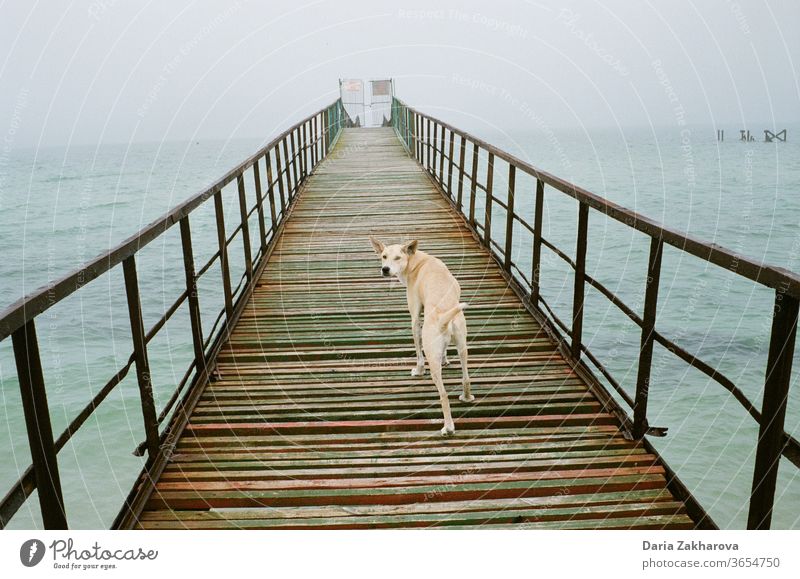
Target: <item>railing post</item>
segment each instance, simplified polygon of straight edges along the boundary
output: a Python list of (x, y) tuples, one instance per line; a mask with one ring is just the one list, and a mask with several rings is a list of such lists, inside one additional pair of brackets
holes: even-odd
[(301, 151), (301, 165), (302, 177), (301, 182), (305, 182), (308, 174), (308, 156), (309, 152), (308, 131), (307, 129), (308, 121), (302, 123), (302, 132), (298, 134), (302, 140)]
[(326, 111), (327, 117), (326, 125), (327, 131), (326, 152), (326, 156), (330, 151), (334, 136), (334, 126), (336, 114), (335, 112), (338, 107), (334, 106)]
[(791, 381), (792, 366), (800, 305), (800, 300), (777, 289), (775, 297), (772, 325), (763, 398), (747, 527), (749, 529), (770, 529), (780, 459), (785, 442), (784, 433), (784, 426), (788, 394)]
[(304, 182), (306, 177), (305, 164), (306, 151), (305, 128), (305, 121), (299, 126), (297, 128), (297, 153), (299, 177), (296, 183), (298, 190), (300, 185)]
[(540, 281), (542, 237), (543, 212), (544, 192), (544, 182), (537, 178), (535, 202), (533, 246), (531, 286), (531, 301), (534, 306), (537, 306), (540, 292)]
[(507, 208), (506, 214), (506, 235), (504, 253), (504, 267), (510, 274), (512, 261), (511, 256), (512, 252), (513, 230), (514, 210), (515, 180), (516, 168), (514, 164), (509, 164), (508, 183)]
[(473, 151), (472, 158), (471, 177), (470, 198), (469, 221), (470, 225), (475, 229), (475, 206), (477, 186), (478, 161), (479, 157), (479, 149), (477, 143), (473, 142)]
[(329, 112), (329, 130), (328, 149), (329, 153), (334, 140), (338, 134), (338, 102), (337, 105), (333, 107), (332, 114)]
[(425, 159), (422, 152), (422, 120), (419, 115), (415, 111), (414, 116), (414, 149), (417, 153), (417, 160), (421, 166), (424, 163)]
[(439, 183), (442, 187), (444, 183), (444, 175), (443, 168), (444, 170), (445, 146), (444, 147), (445, 139), (445, 129), (442, 125), (441, 129), (441, 133), (439, 137), (440, 141), (439, 145), (440, 149), (439, 154)]
[(340, 130), (340, 120), (341, 100), (339, 99), (336, 104), (334, 111), (334, 117), (335, 135), (338, 135)]
[(252, 282), (253, 270), (251, 246), (251, 242), (249, 232), (248, 214), (244, 181), (244, 176), (241, 172), (237, 177), (237, 184), (241, 223), (241, 230), (245, 263), (245, 271), (248, 285)]
[[(289, 201), (292, 199), (292, 184), (290, 166), (292, 161), (289, 156), (288, 149), (287, 137), (284, 137), (282, 141), (285, 170), (286, 188), (286, 195)], [(283, 191), (281, 191), (282, 211), (284, 211), (286, 204), (286, 200), (284, 200)]]
[(407, 145), (409, 150), (412, 150), (413, 141), (412, 138), (412, 128), (410, 122), (411, 113), (407, 107), (404, 107), (404, 119), (405, 125), (406, 139)]
[(432, 172), (433, 152), (433, 144), (431, 140), (432, 135), (431, 126), (431, 122), (430, 118), (426, 118), (425, 142), (426, 144), (426, 165), (429, 173)]
[(330, 141), (330, 116), (329, 109), (325, 109), (323, 112), (322, 125), (323, 123), (323, 158), (326, 157), (329, 151)]
[(463, 187), (465, 168), (466, 142), (465, 136), (462, 134), (460, 138), (459, 174), (458, 179), (457, 206), (458, 210), (463, 213), (463, 209), (462, 205), (463, 199)]
[(312, 172), (317, 163), (318, 146), (317, 131), (317, 117), (316, 115), (312, 117), (311, 136), (312, 141), (311, 150), (312, 155), (311, 159), (311, 167)]
[(663, 242), (661, 238), (652, 237), (651, 241), (646, 284), (640, 351), (638, 365), (635, 399), (633, 408), (634, 414), (633, 437), (637, 439), (643, 438), (647, 433), (649, 425), (647, 419), (647, 407), (651, 375), (651, 370), (658, 296), (663, 248)]
[(292, 174), (294, 186), (289, 188), (288, 197), (290, 201), (294, 198), (295, 192), (299, 189), (300, 181), (298, 178), (297, 157), (297, 153), (295, 136), (296, 128), (290, 132), (291, 156)]
[(576, 252), (576, 265), (574, 281), (572, 335), (571, 352), (575, 361), (579, 360), (581, 356), (583, 312), (585, 281), (585, 262), (587, 243), (589, 205), (580, 201), (578, 211), (578, 222)]
[[(281, 148), (276, 144), (274, 149), (275, 153), (275, 170), (278, 176), (275, 180), (278, 184), (278, 190), (281, 201), (281, 217), (286, 209), (286, 205), (285, 194), (283, 190), (283, 170), (281, 167)], [(269, 167), (269, 155), (267, 155), (267, 167)], [(273, 219), (273, 227), (276, 223)]]
[(135, 255), (131, 255), (123, 261), (123, 268), (133, 345), (133, 349), (140, 395), (148, 455), (148, 462), (152, 462), (158, 454), (160, 444), (151, 377), (147, 352), (145, 333), (143, 323), (135, 259)]
[(263, 256), (266, 250), (266, 231), (265, 218), (263, 208), (262, 189), (260, 175), (259, 158), (253, 163), (253, 170), (256, 198), (256, 203), (259, 227), (260, 245), (261, 255)]
[(416, 157), (420, 165), (424, 166), (423, 130), (423, 123), (420, 115), (416, 112), (414, 113), (415, 127), (415, 139)]
[(410, 124), (411, 140), (412, 144), (411, 149), (411, 153), (414, 159), (418, 160), (417, 124), (416, 113), (409, 111), (410, 119)]
[(224, 220), (224, 212), (222, 200), (221, 191), (217, 191), (214, 195), (214, 201), (216, 222), (218, 242), (220, 254), (220, 262), (223, 287), (226, 318), (229, 322), (232, 318), (233, 312), (233, 306), (231, 284), (227, 248), (227, 241)]
[(180, 219), (180, 229), (182, 245), (185, 276), (187, 291), (190, 322), (195, 359), (196, 372), (201, 372), (205, 367), (205, 356), (203, 344), (203, 336), (195, 269), (189, 217), (188, 215)]
[[(277, 223), (273, 181), (273, 175), (269, 151), (265, 156), (266, 161), (267, 181), (267, 188), (270, 208), (271, 224), (271, 235), (274, 235), (277, 227)], [(276, 146), (275, 150), (277, 155), (278, 151)]]
[(452, 181), (454, 162), (453, 155), (454, 157), (454, 148), (455, 134), (451, 129), (450, 133), (449, 144), (449, 151), (448, 155), (449, 159), (448, 167), (447, 190), (448, 195), (452, 199), (454, 198), (452, 188)]
[(334, 138), (335, 134), (334, 126), (336, 123), (336, 113), (339, 109), (339, 105), (335, 105), (332, 109), (328, 111), (328, 153), (330, 153)]
[(436, 168), (436, 153), (437, 155), (436, 143), (438, 128), (438, 123), (433, 122), (433, 133), (431, 136), (431, 121), (429, 117), (428, 122), (428, 133), (429, 151), (430, 153), (428, 161), (428, 169), (435, 182), (436, 178), (435, 166)]
[(484, 243), (491, 253), (491, 251), (492, 210), (493, 198), (492, 193), (493, 187), (494, 153), (490, 152), (488, 156), (487, 172), (485, 192), (484, 230)]
[(64, 530), (68, 529), (59, 471), (39, 350), (34, 321), (30, 320), (12, 333), (12, 342), (27, 432), (44, 528), (50, 530)]
[(324, 127), (324, 112), (318, 115), (315, 119), (315, 133), (316, 159), (315, 166), (325, 158), (325, 149), (324, 140), (325, 136)]

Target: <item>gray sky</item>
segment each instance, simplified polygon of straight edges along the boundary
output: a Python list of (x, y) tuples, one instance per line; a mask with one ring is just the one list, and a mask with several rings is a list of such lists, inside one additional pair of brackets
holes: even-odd
[(0, 128), (6, 147), (138, 141), (268, 136), (338, 96), (338, 78), (395, 78), (398, 96), (417, 107), (469, 128), (482, 125), (506, 129), (578, 126), (721, 124), (731, 131), (747, 124), (757, 129), (800, 121), (800, 93), (796, 67), (800, 65), (800, 3), (795, 0), (675, 0), (541, 1), (359, 2), (343, 0), (147, 2), (136, 0), (55, 1), (9, 0), (0, 3)]

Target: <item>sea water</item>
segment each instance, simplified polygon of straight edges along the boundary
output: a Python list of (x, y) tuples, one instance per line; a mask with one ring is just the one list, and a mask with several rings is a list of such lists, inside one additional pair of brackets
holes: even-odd
[[(789, 127), (787, 143), (739, 142), (731, 129), (720, 144), (712, 127), (519, 131), (475, 128), (479, 136), (538, 167), (674, 228), (756, 259), (800, 272), (800, 146), (791, 139), (799, 127)], [(263, 144), (257, 140), (229, 140), (4, 150), (0, 167), (0, 308), (118, 243), (231, 168)], [(745, 526), (758, 428), (753, 419), (723, 387), (655, 345), (648, 412), (650, 425), (669, 428), (668, 437), (651, 439), (657, 449), (722, 528)], [(666, 245), (663, 258), (657, 324), (659, 332), (727, 375), (760, 409), (774, 292)], [(121, 268), (116, 267), (37, 318), (37, 329), (54, 431), (57, 435), (131, 355), (130, 327)], [(144, 439), (137, 384), (132, 371), (58, 455), (68, 517), (72, 528), (100, 528), (109, 526), (143, 464), (131, 451)], [(592, 210), (590, 214), (587, 271), (641, 315), (650, 238)], [(640, 330), (597, 291), (587, 286), (583, 340), (632, 397), (635, 387)], [(183, 265), (177, 226), (136, 254), (145, 327), (151, 327), (184, 288)], [(10, 340), (0, 342), (0, 494), (4, 493), (31, 462)], [(155, 338), (149, 349), (157, 408), (163, 408), (193, 357), (185, 305)], [(577, 204), (567, 196), (547, 187), (543, 236), (574, 257)], [(571, 318), (573, 277), (566, 264), (544, 247), (541, 271), (542, 295), (563, 321)], [(800, 528), (800, 474), (785, 458), (780, 468), (773, 528)], [(211, 258), (217, 243), (212, 203), (207, 203), (190, 216), (197, 266)], [(205, 334), (222, 306), (219, 266), (214, 266), (199, 282)], [(513, 261), (530, 280), (532, 236), (518, 224), (514, 230)], [(800, 436), (800, 363), (796, 357), (786, 423), (788, 433)], [(517, 172), (516, 211), (532, 224), (534, 180)], [(10, 527), (29, 528), (41, 526), (35, 495), (20, 510)], [(239, 219), (235, 183), (223, 190), (227, 232), (232, 232)], [(243, 272), (240, 236), (230, 249), (234, 286)], [(505, 217), (496, 205), (493, 220), (494, 239), (503, 239)], [(499, 162), (493, 187), (501, 199), (506, 176)], [(258, 228), (250, 225), (254, 248)], [(480, 198), (477, 215), (484, 215)]]

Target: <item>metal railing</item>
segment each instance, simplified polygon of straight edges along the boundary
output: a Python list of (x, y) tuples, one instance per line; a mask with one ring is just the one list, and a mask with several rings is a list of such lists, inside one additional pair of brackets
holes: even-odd
[[(346, 119), (341, 102), (337, 100), (289, 128), (209, 187), (168, 212), (125, 241), (74, 271), (24, 297), (0, 313), (0, 341), (11, 336), (32, 459), (32, 463), (0, 502), (0, 528), (4, 528), (33, 491), (37, 490), (45, 529), (67, 529), (68, 523), (60, 479), (57, 454), (135, 365), (146, 439), (135, 452), (148, 458), (138, 482), (156, 479), (162, 470), (197, 398), (200, 389), (212, 371), (216, 353), (238, 318), (266, 262), (299, 190), (308, 176), (332, 148)], [(35, 317), (118, 265), (123, 270), (131, 330), (133, 351), (126, 364), (117, 371), (57, 438), (53, 436), (36, 331)], [(145, 331), (139, 294), (136, 253), (177, 223), (179, 224), (186, 288), (151, 329)], [(161, 412), (156, 414), (147, 345), (185, 302), (188, 306), (193, 347), (193, 360)], [(189, 215), (212, 198), (215, 212), (218, 250), (199, 270), (195, 269)], [(218, 260), (222, 274), (224, 305), (205, 339), (200, 310), (197, 282)], [(241, 221), (229, 236), (225, 230), (222, 189), (236, 180)], [(227, 249), (239, 233), (242, 240), (245, 271), (234, 289), (232, 283)], [(138, 514), (132, 493), (116, 521)], [(257, 202), (251, 207), (246, 204), (245, 178), (253, 180)], [(258, 223), (258, 248), (253, 253), (249, 224), (254, 213)], [(173, 407), (175, 412), (165, 428), (161, 428)]]
[[(427, 172), (465, 219), (468, 225), (502, 267), (510, 284), (539, 315), (562, 344), (565, 355), (575, 368), (588, 370), (584, 357), (598, 370), (633, 412), (632, 418), (609, 396), (605, 400), (615, 407), (630, 437), (642, 440), (646, 434), (664, 436), (667, 429), (651, 428), (646, 417), (654, 343), (659, 343), (684, 362), (700, 371), (724, 387), (759, 424), (759, 431), (747, 526), (753, 529), (770, 528), (779, 463), (781, 455), (800, 468), (800, 443), (784, 431), (784, 424), (800, 302), (800, 276), (794, 272), (755, 261), (718, 245), (706, 242), (668, 227), (543, 171), (459, 129), (410, 107), (396, 98), (392, 105), (392, 123), (398, 136), (410, 153)], [(760, 412), (733, 382), (712, 366), (659, 332), (655, 324), (664, 243), (742, 277), (775, 290), (772, 325), (762, 406)], [(586, 254), (590, 211), (596, 211), (648, 236), (650, 242), (643, 312), (640, 316), (609, 289), (586, 272)], [(582, 341), (585, 289), (588, 284), (618, 308), (642, 330), (635, 393), (633, 399)], [(542, 236), (545, 187), (552, 188), (577, 200), (576, 249), (575, 260)], [(574, 269), (572, 316), (570, 325), (561, 320), (540, 293), (541, 252), (544, 246)], [(517, 171), (536, 179), (535, 190), (524, 194), (535, 195), (534, 223), (530, 224), (515, 211)], [(532, 234), (532, 266), (529, 278), (512, 259), (515, 222)], [(506, 212), (505, 235), (499, 242), (492, 235), (492, 212), (495, 205)], [(507, 170), (507, 189), (500, 197), (493, 192), (495, 171)], [(476, 198), (478, 189), (485, 195), (484, 215), (476, 215)], [(484, 181), (480, 183), (479, 156), (482, 150), (488, 157)]]

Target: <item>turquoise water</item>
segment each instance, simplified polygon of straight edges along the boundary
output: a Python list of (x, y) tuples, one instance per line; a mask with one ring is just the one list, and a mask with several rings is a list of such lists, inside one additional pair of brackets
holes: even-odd
[[(474, 128), (478, 135), (538, 166), (673, 227), (782, 267), (800, 271), (800, 147), (794, 142), (770, 144), (734, 142), (717, 143), (712, 128), (520, 132)], [(261, 145), (258, 141), (199, 142), (14, 150), (0, 161), (0, 307), (114, 245), (225, 172)], [(669, 427), (669, 436), (652, 442), (722, 527), (744, 527), (758, 427), (725, 390), (656, 345), (649, 410), (650, 424)], [(773, 293), (670, 247), (665, 249), (657, 324), (662, 333), (724, 372), (760, 407)], [(55, 433), (60, 431), (130, 355), (130, 335), (121, 271), (105, 275), (37, 318), (37, 326)], [(143, 437), (136, 381), (129, 375), (59, 455), (69, 519), (74, 528), (108, 527), (143, 463), (130, 453)], [(649, 243), (646, 237), (592, 211), (586, 269), (640, 313)], [(599, 294), (587, 288), (584, 341), (632, 394), (640, 335), (633, 324)], [(137, 254), (146, 327), (151, 326), (181, 291), (184, 284), (178, 228), (174, 228)], [(30, 462), (10, 341), (0, 342), (0, 389), (3, 405), (0, 421), (0, 494), (6, 490)], [(156, 338), (149, 348), (158, 409), (162, 408), (192, 357), (185, 306)], [(576, 203), (558, 192), (547, 191), (544, 237), (574, 256)], [(543, 295), (562, 319), (570, 318), (573, 278), (558, 258), (544, 248), (542, 273)], [(782, 461), (774, 528), (800, 528), (800, 477), (792, 464)], [(191, 214), (197, 264), (205, 263), (217, 243), (211, 205)], [(206, 333), (222, 303), (218, 267), (201, 278), (200, 294)], [(530, 235), (515, 228), (514, 260), (530, 278)], [(532, 221), (533, 182), (517, 175), (517, 211)], [(796, 362), (786, 430), (799, 436), (800, 406)], [(10, 526), (17, 528), (39, 527), (38, 501), (28, 500)], [(229, 186), (224, 192), (228, 231), (239, 218), (235, 195)], [(235, 282), (242, 271), (240, 240), (231, 249)], [(496, 211), (494, 231), (502, 237), (504, 218)], [(497, 174), (494, 191), (502, 191), (504, 173)], [(799, 132), (789, 126), (790, 139)]]
[[(3, 308), (23, 294), (72, 269), (138, 231), (142, 227), (215, 180), (264, 144), (245, 140), (62, 148), (14, 151), (8, 159), (0, 199), (2, 210), (0, 214), (0, 302)], [(131, 352), (130, 328), (121, 268), (115, 268), (37, 317), (37, 329), (54, 431), (56, 436), (127, 360)], [(130, 453), (144, 439), (136, 374), (132, 373), (115, 389), (59, 455), (68, 518), (73, 528), (102, 528), (110, 525), (144, 462)], [(145, 328), (152, 327), (185, 287), (179, 228), (175, 226), (136, 255)], [(0, 391), (3, 397), (0, 418), (0, 493), (4, 494), (30, 462), (10, 339), (0, 342)], [(162, 409), (193, 358), (188, 316), (185, 304), (150, 343), (149, 354), (158, 412)], [(190, 216), (197, 268), (209, 259), (218, 245), (212, 203), (207, 203)], [(219, 265), (214, 265), (198, 282), (205, 335), (223, 304)], [(28, 500), (12, 521), (11, 528), (39, 527), (38, 500)], [(235, 184), (224, 189), (226, 228), (230, 234), (240, 219)], [(236, 237), (229, 250), (234, 286), (243, 270), (241, 235)], [(255, 199), (252, 184), (247, 182), (249, 197)]]

